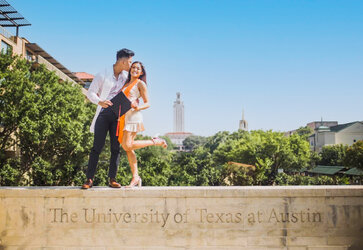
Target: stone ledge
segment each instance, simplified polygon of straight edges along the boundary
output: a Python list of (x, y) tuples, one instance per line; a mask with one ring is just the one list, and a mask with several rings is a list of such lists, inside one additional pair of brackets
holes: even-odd
[(75, 196), (88, 197), (132, 197), (154, 197), (159, 198), (166, 197), (170, 198), (187, 197), (220, 198), (243, 197), (247, 197), (251, 198), (256, 197), (261, 198), (284, 197), (348, 197), (363, 197), (363, 186), (356, 185), (352, 186), (240, 186), (226, 187), (222, 186), (214, 187), (195, 187), (183, 186), (173, 187), (175, 186), (159, 187), (124, 188), (117, 189), (101, 186), (97, 186), (87, 190), (83, 190), (78, 187), (50, 186), (38, 187), (0, 187), (0, 197), (71, 197)]
[(248, 187), (152, 187), (112, 189), (108, 187), (95, 187), (89, 190), (82, 190), (78, 187), (0, 187), (0, 249), (70, 249), (74, 248), (117, 249), (122, 245), (127, 249), (266, 249), (348, 249), (351, 245), (363, 246), (363, 216), (363, 186), (250, 186)]

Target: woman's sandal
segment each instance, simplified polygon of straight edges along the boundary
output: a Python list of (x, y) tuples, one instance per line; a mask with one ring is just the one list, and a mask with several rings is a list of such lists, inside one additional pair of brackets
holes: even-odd
[(153, 141), (154, 145), (159, 145), (163, 147), (163, 148), (167, 148), (168, 145), (167, 144), (165, 140), (161, 138), (157, 137), (155, 137), (151, 139)]
[(139, 187), (143, 186), (142, 185), (142, 180), (140, 176), (135, 176), (137, 177), (133, 177), (133, 178), (128, 186), (126, 186), (126, 188), (130, 188), (138, 186)]

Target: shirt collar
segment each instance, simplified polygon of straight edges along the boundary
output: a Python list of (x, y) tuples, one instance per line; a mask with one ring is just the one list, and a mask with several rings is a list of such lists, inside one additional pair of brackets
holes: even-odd
[(129, 73), (128, 72), (128, 71), (123, 70), (121, 73), (124, 78), (126, 79), (127, 78)]
[[(118, 80), (120, 80), (120, 76), (121, 76), (125, 79), (127, 79), (128, 75), (128, 71), (123, 70), (119, 75), (118, 78)], [(111, 69), (113, 79), (116, 80), (116, 76), (115, 78), (113, 67), (112, 66), (112, 71)]]

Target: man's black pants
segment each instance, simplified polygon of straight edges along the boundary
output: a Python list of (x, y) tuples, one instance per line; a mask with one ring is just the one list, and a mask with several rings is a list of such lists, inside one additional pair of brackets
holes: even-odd
[(110, 138), (111, 154), (109, 170), (108, 177), (115, 179), (119, 163), (120, 153), (120, 145), (116, 136), (117, 122), (117, 117), (115, 113), (114, 114), (110, 107), (106, 109), (104, 109), (100, 112), (95, 124), (94, 135), (94, 140), (92, 149), (90, 153), (88, 167), (86, 177), (87, 175), (87, 179), (94, 179), (95, 174), (100, 154), (104, 146), (107, 132), (109, 132)]

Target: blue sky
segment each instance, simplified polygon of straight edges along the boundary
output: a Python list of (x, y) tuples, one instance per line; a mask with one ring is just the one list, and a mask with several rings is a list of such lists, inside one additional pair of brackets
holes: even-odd
[(185, 129), (197, 135), (212, 135), (220, 130), (236, 131), (244, 108), (250, 131), (257, 129), (284, 131), (295, 129), (309, 122), (324, 119), (344, 123), (363, 119), (363, 1), (313, 1), (268, 1), (196, 0), (192, 1), (128, 0), (107, 1), (83, 0), (46, 1), (42, 0), (8, 0), (33, 26), (20, 28), (20, 35), (37, 44), (72, 71), (84, 71), (94, 74), (114, 63), (116, 51), (125, 47), (136, 51), (135, 60), (143, 61), (147, 69), (151, 108), (143, 112), (147, 135), (162, 134), (173, 130), (173, 103), (176, 97), (176, 92), (180, 92), (185, 106)]

